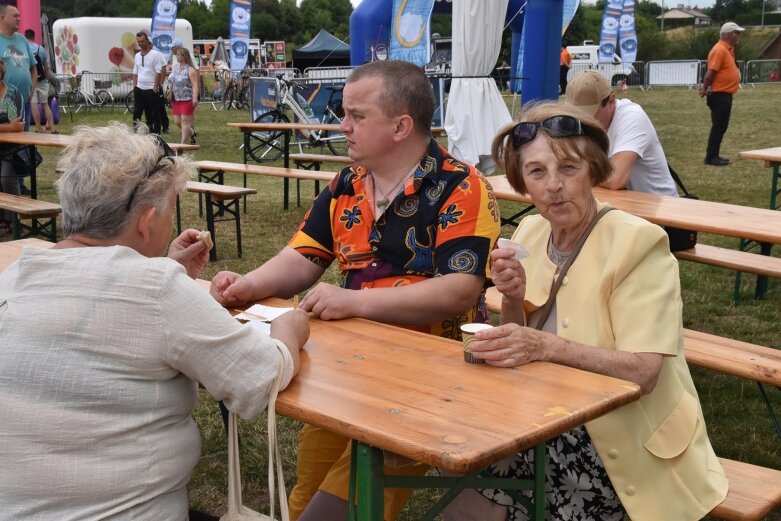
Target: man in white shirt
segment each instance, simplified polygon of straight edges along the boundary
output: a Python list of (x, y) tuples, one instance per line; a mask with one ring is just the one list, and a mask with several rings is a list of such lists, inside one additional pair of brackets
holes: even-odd
[(161, 130), (161, 110), (165, 110), (160, 98), (160, 90), (166, 64), (166, 60), (162, 54), (154, 49), (147, 30), (141, 30), (136, 35), (136, 41), (140, 50), (135, 56), (135, 63), (133, 73), (133, 83), (135, 100), (133, 116), (134, 127), (139, 124), (142, 113), (146, 114), (146, 123), (152, 133), (160, 134)]
[(649, 117), (639, 105), (627, 99), (617, 100), (608, 80), (597, 71), (588, 70), (577, 74), (570, 80), (566, 90), (566, 101), (578, 107), (585, 113), (596, 118), (607, 132), (610, 140), (609, 156), (614, 169), (613, 173), (601, 186), (616, 190), (625, 189), (678, 197), (678, 193), (674, 181), (671, 176), (665, 155), (654, 127)]

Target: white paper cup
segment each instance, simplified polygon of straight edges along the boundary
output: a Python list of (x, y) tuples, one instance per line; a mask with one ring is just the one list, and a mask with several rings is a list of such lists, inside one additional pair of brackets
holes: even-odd
[(464, 350), (464, 360), (469, 363), (476, 364), (482, 364), (486, 362), (482, 359), (476, 358), (475, 359), (469, 349), (469, 345), (474, 339), (474, 334), (478, 331), (492, 328), (491, 324), (479, 323), (468, 323), (460, 326), (460, 328), (462, 335), (462, 339)]

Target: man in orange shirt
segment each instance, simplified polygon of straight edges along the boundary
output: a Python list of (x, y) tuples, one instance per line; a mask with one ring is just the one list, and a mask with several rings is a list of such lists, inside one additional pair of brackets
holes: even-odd
[(560, 63), (560, 94), (564, 95), (566, 90), (567, 84), (567, 76), (570, 69), (572, 65), (572, 58), (566, 47), (566, 44), (562, 42), (561, 46)]
[(737, 91), (740, 81), (740, 72), (736, 63), (734, 47), (738, 43), (741, 34), (745, 29), (732, 22), (728, 22), (721, 26), (720, 39), (709, 52), (707, 63), (707, 71), (699, 91), (700, 96), (707, 96), (707, 104), (711, 111), (711, 117), (712, 125), (709, 136), (705, 160), (705, 164), (716, 166), (724, 166), (729, 164), (729, 160), (719, 155), (721, 143), (729, 123), (731, 111), (733, 94)]

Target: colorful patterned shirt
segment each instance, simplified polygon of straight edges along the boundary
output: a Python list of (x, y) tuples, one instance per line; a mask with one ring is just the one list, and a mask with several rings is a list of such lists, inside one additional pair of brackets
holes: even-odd
[[(416, 170), (382, 216), (375, 220), (364, 182), (370, 171), (357, 164), (343, 169), (317, 198), (288, 245), (315, 263), (326, 268), (336, 258), (342, 273), (342, 288), (357, 289), (401, 286), (452, 273), (462, 273), (490, 277), (489, 254), (498, 237), (500, 229), (499, 210), (492, 190), (482, 174), (474, 166), (455, 160), (433, 140)], [(487, 320), (484, 298), (482, 294), (473, 307), (456, 317), (426, 326), (404, 326), (449, 338), (460, 338), (459, 325), (466, 322)]]

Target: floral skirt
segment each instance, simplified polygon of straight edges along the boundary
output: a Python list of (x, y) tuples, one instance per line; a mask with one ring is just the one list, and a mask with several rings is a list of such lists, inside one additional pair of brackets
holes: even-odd
[[(547, 456), (545, 494), (547, 520), (588, 521), (621, 521), (624, 516), (624, 510), (585, 427), (580, 426), (546, 443)], [(496, 477), (529, 479), (533, 476), (534, 454), (532, 450), (517, 454), (490, 466), (487, 470)], [(509, 521), (527, 521), (530, 517), (525, 507), (500, 490), (483, 488), (480, 493), (497, 504), (508, 506)], [(531, 499), (531, 491), (522, 491), (523, 495)]]

